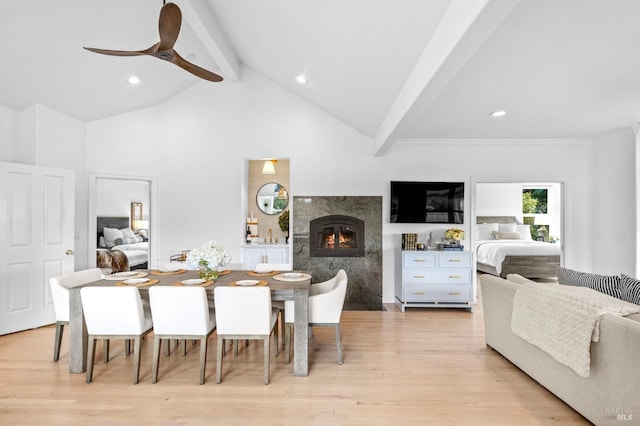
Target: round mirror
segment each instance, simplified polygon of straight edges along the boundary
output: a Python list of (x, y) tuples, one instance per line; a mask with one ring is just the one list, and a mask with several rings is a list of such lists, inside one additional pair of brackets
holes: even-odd
[(271, 215), (280, 214), (288, 206), (288, 192), (283, 186), (277, 183), (267, 183), (262, 186), (257, 193), (256, 200), (258, 208), (263, 212)]

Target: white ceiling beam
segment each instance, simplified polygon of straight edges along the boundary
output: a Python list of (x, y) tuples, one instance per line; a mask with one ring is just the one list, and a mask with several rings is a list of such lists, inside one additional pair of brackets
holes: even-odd
[(240, 82), (240, 63), (234, 51), (223, 32), (220, 26), (213, 16), (210, 9), (206, 5), (205, 0), (173, 0), (181, 9), (184, 18), (189, 24), (208, 52), (214, 60), (220, 67), (222, 75), (225, 81), (232, 82)]
[(443, 89), (468, 60), (511, 12), (520, 0), (485, 0), (481, 1), (453, 0), (451, 4), (390, 109), (374, 138), (374, 155), (379, 156), (384, 155), (436, 98)]

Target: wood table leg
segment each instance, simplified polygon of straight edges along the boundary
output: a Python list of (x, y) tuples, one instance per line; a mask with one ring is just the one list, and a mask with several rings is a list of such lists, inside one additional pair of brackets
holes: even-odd
[(294, 320), (294, 352), (293, 356), (294, 360), (294, 376), (308, 376), (308, 346), (309, 342), (308, 319), (308, 288), (303, 289), (296, 289), (294, 293), (294, 311), (295, 315)]
[(69, 355), (69, 373), (85, 373), (87, 364), (87, 353), (88, 337), (81, 301), (80, 288), (71, 288), (69, 291), (69, 340), (70, 344)]

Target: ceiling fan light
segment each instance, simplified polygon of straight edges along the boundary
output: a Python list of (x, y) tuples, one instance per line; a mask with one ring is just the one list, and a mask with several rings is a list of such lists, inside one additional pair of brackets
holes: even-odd
[(271, 160), (266, 160), (264, 163), (262, 171), (262, 174), (267, 174), (271, 175), (276, 173), (275, 171), (274, 162)]
[(506, 115), (506, 111), (504, 110), (497, 110), (490, 113), (490, 116), (496, 118), (502, 117)]
[(305, 75), (303, 74), (299, 74), (296, 78), (296, 80), (299, 84), (304, 85), (306, 85), (308, 81), (307, 80)]
[(135, 86), (139, 85), (141, 81), (139, 77), (135, 75), (130, 75), (128, 78), (128, 82), (131, 86)]

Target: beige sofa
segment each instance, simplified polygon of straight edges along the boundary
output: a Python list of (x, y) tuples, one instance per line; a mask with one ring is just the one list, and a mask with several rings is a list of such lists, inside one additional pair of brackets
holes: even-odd
[(600, 320), (600, 341), (596, 343), (592, 342), (590, 353), (591, 357), (590, 374), (588, 378), (581, 377), (568, 367), (558, 362), (545, 352), (525, 341), (511, 332), (511, 320), (514, 295), (519, 284), (527, 280), (519, 275), (510, 275), (505, 279), (486, 274), (480, 276), (481, 290), (485, 327), (485, 338), (487, 345), (494, 349), (554, 394), (596, 425), (611, 425), (640, 424), (640, 313), (623, 317), (606, 314)]

